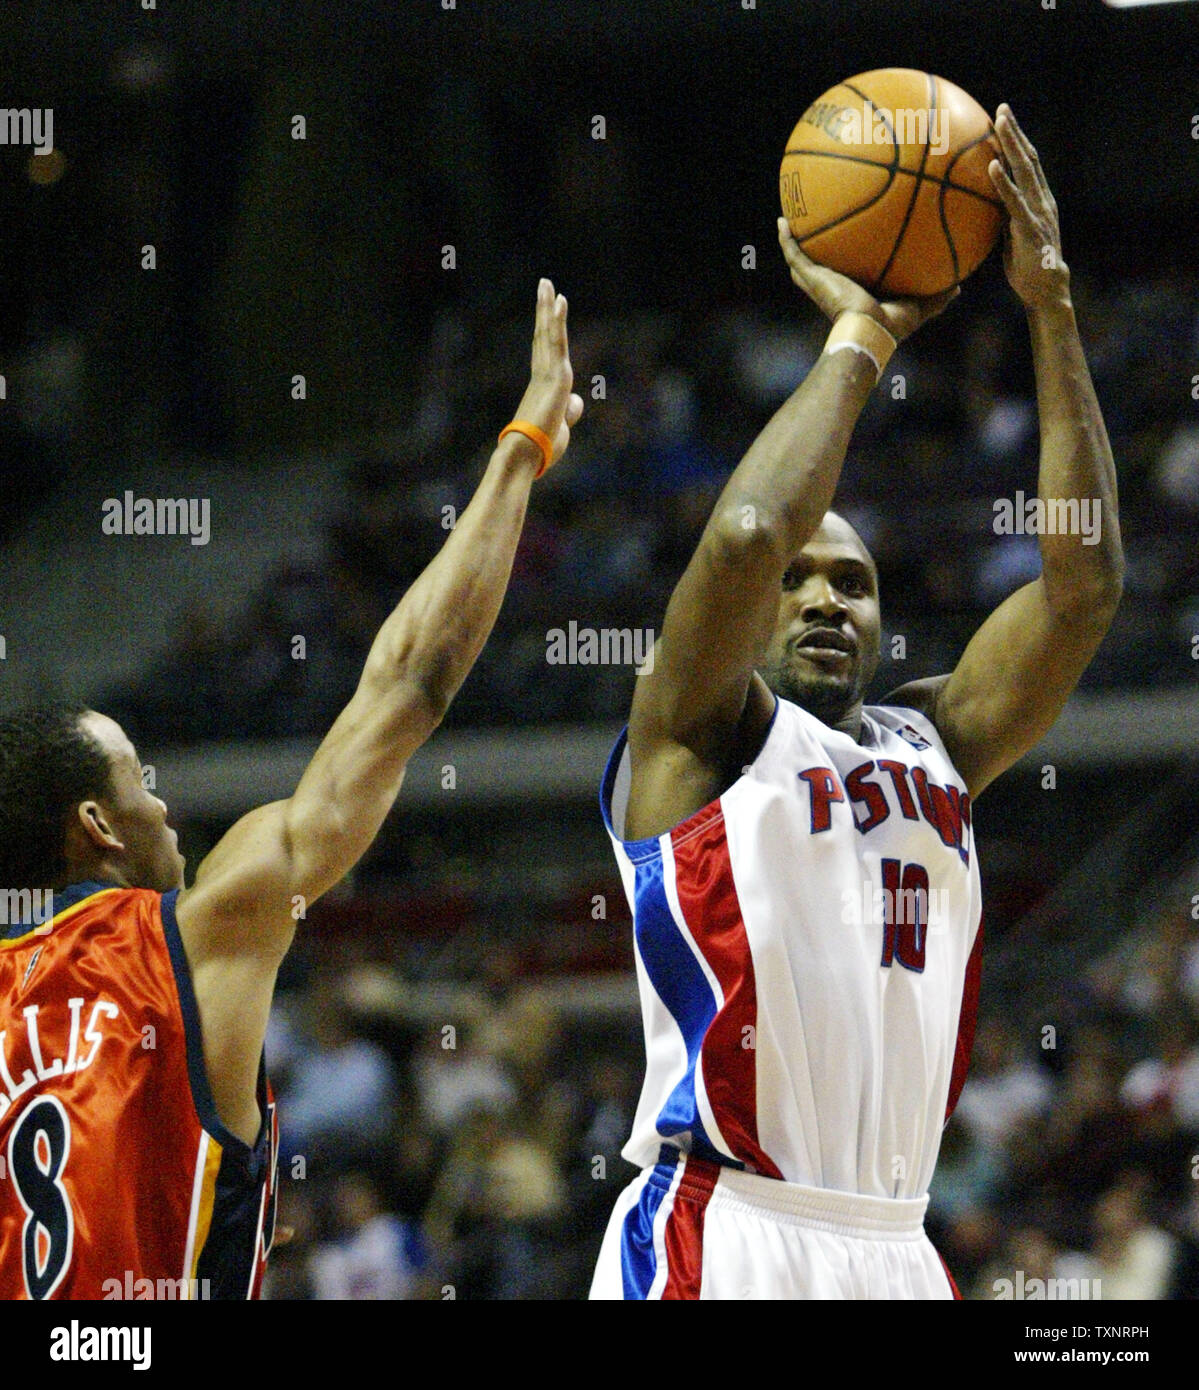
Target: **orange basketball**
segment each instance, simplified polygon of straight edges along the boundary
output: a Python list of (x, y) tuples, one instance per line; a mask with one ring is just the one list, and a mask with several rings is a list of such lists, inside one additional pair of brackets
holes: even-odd
[(811, 258), (846, 275), (881, 297), (926, 296), (946, 290), (972, 274), (999, 238), (1003, 209), (986, 170), (992, 158), (1002, 158), (989, 116), (967, 93), (945, 79), (911, 69), (891, 68), (862, 73), (829, 89), (805, 111), (789, 138), (780, 171), (781, 202), (793, 234)]

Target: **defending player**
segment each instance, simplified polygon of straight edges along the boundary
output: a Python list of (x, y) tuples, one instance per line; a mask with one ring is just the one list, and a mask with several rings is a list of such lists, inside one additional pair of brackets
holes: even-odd
[(297, 903), (311, 904), (345, 875), (369, 847), (401, 788), (407, 762), (438, 725), (490, 633), (504, 596), (534, 477), (563, 454), (584, 404), (571, 390), (565, 299), (544, 279), (538, 289), (531, 378), (511, 433), (505, 431), (468, 508), (445, 544), (378, 633), (355, 694), (320, 746), (291, 798), (257, 808), (235, 824), (201, 864), (190, 889), (164, 802), (143, 789), (138, 755), (118, 725), (98, 712), (47, 708), (0, 720), (0, 883), (54, 891), (51, 922), (0, 928), (0, 1145), (11, 1180), (0, 1184), (0, 1296), (8, 1298), (256, 1297), (272, 1239), (275, 1124), (263, 1063), (263, 1043), (277, 972), (295, 933)]
[(668, 607), (653, 671), (638, 680), (628, 729), (610, 759), (601, 797), (633, 913), (648, 1069), (626, 1156), (645, 1170), (621, 1195), (609, 1224), (591, 1291), (595, 1298), (951, 1298), (956, 1292), (922, 1225), (942, 1129), (965, 1080), (979, 979), (981, 904), (970, 807), (981, 791), (1048, 731), (1107, 630), (1120, 598), (1123, 570), (1113, 461), (1075, 326), (1054, 203), (1032, 147), (1004, 106), (995, 125), (1011, 178), (996, 160), (990, 174), (1009, 215), (1005, 272), (1028, 311), (1041, 425), (1040, 497), (1100, 500), (1101, 543), (1066, 534), (1041, 535), (1042, 576), (1009, 597), (979, 629), (952, 674), (915, 682), (864, 709), (862, 697), (878, 661), (880, 623), (876, 568), (854, 530), (829, 510), (853, 426), (894, 344), (944, 308), (949, 298), (884, 303), (803, 255), (780, 218), (780, 238), (794, 281), (835, 322), (824, 354), (734, 471)]

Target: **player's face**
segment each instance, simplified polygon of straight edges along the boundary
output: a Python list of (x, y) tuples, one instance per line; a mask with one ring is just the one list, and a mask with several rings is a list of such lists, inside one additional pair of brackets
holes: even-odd
[(116, 722), (91, 710), (82, 721), (84, 729), (104, 748), (109, 760), (112, 787), (111, 795), (101, 803), (110, 830), (124, 846), (124, 851), (113, 851), (113, 857), (119, 857), (125, 877), (131, 885), (163, 892), (183, 887), (185, 860), (179, 852), (176, 832), (167, 825), (167, 804), (144, 788), (140, 761), (131, 742)]
[(785, 573), (776, 626), (760, 671), (773, 692), (796, 703), (830, 725), (838, 723), (860, 702), (878, 664), (881, 623), (876, 573), (867, 551), (849, 524), (831, 513)]

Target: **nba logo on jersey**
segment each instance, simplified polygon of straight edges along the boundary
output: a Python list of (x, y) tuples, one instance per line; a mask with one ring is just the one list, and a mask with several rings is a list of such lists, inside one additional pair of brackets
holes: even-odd
[(929, 742), (922, 737), (915, 728), (909, 724), (903, 724), (896, 731), (899, 735), (912, 745), (916, 750), (925, 750), (931, 748)]

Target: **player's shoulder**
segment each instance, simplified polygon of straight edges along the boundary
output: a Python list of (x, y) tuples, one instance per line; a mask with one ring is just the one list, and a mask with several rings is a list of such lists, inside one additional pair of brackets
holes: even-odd
[(879, 702), (879, 708), (899, 708), (917, 711), (936, 727), (937, 704), (941, 693), (950, 678), (950, 673), (909, 682), (893, 690)]
[(948, 757), (937, 721), (938, 698), (950, 676), (942, 675), (910, 682), (892, 691), (877, 705), (866, 707), (866, 712), (879, 723), (901, 736), (919, 750), (931, 746)]

